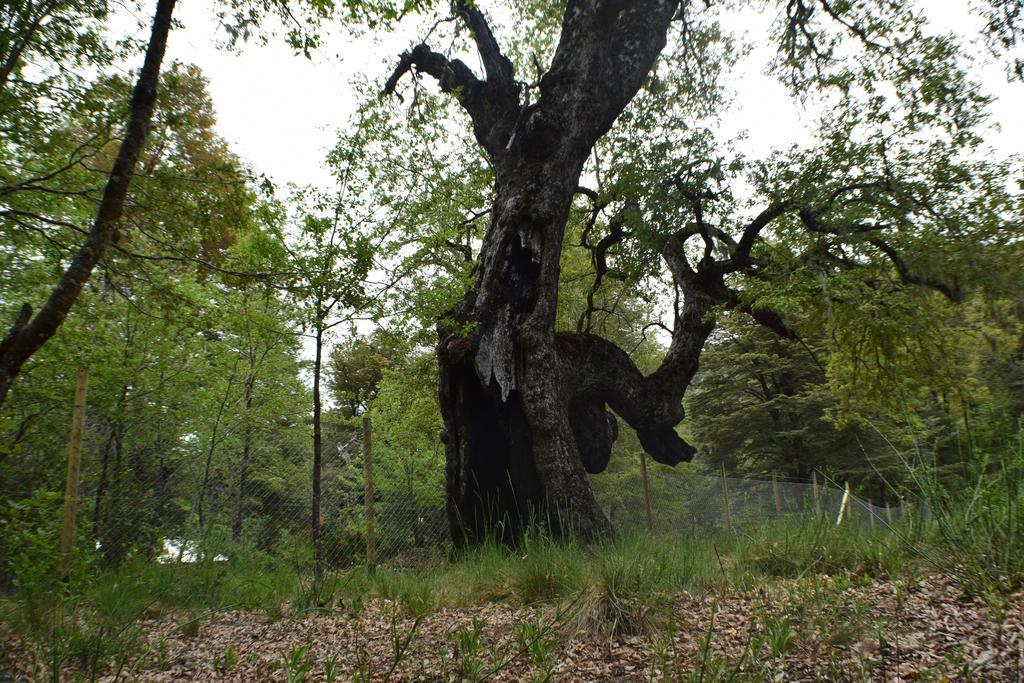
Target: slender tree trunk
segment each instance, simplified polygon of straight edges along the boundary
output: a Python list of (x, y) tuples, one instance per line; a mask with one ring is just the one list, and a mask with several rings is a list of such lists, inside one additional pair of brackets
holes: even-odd
[[(37, 6), (25, 5), (23, 9), (16, 10), (12, 8), (7, 12), (0, 13), (0, 17), (7, 13), (10, 19), (7, 29), (12, 31), (0, 41), (0, 90), (1, 94), (15, 70), (21, 66), (22, 56), (26, 48), (33, 42), (35, 35), (43, 23), (56, 8), (59, 0), (44, 0)], [(13, 16), (16, 11), (21, 15), (22, 22), (18, 22)], [(0, 3), (1, 11), (4, 3)]]
[(101, 454), (101, 466), (99, 478), (95, 494), (93, 516), (92, 532), (94, 541), (99, 541), (101, 537), (104, 527), (102, 518), (103, 510), (103, 501), (107, 491), (106, 491), (108, 479), (110, 454), (113, 442), (113, 432), (111, 432), (104, 444)]
[(237, 543), (241, 536), (248, 493), (248, 475), (249, 465), (252, 449), (252, 426), (249, 413), (253, 404), (253, 389), (255, 378), (255, 358), (250, 354), (249, 373), (246, 378), (244, 392), (245, 417), (246, 421), (243, 431), (243, 446), (241, 460), (239, 466), (238, 495), (234, 518), (232, 524), (232, 542)]
[(169, 506), (169, 479), (171, 471), (166, 461), (164, 450), (165, 444), (160, 442), (158, 453), (156, 477), (154, 485), (154, 513), (150, 547), (151, 556), (157, 557), (163, 553), (163, 539), (167, 531), (167, 510)]
[(311, 517), (311, 529), (314, 546), (314, 569), (317, 582), (321, 581), (323, 574), (323, 557), (321, 515), (322, 436), (321, 431), (321, 415), (322, 411), (320, 382), (321, 378), (323, 339), (324, 332), (322, 320), (318, 319), (315, 340), (315, 354), (313, 380), (313, 455), (312, 478)]
[(230, 393), (235, 380), (238, 362), (237, 358), (227, 381), (224, 395), (219, 405), (212, 428), (210, 440), (205, 459), (203, 474), (199, 491), (197, 505), (197, 517), (200, 534), (205, 534), (207, 526), (207, 518), (205, 506), (212, 472), (213, 457), (218, 443), (218, 435), (222, 422), (223, 415), (230, 397)]
[(123, 426), (119, 421), (114, 424), (113, 439), (113, 458), (111, 470), (111, 489), (108, 512), (109, 523), (105, 524), (105, 535), (102, 540), (103, 554), (106, 562), (112, 566), (117, 566), (122, 560), (125, 554), (126, 540), (124, 536), (127, 530), (127, 526), (123, 522), (124, 513), (122, 495), (122, 463), (124, 448), (124, 433)]
[(155, 107), (161, 66), (171, 25), (175, 0), (158, 0), (144, 62), (132, 95), (129, 118), (123, 140), (109, 177), (93, 224), (86, 238), (42, 308), (34, 315), (30, 304), (25, 303), (5, 338), (0, 343), (0, 407), (4, 403), (11, 386), (26, 361), (53, 336), (64, 320), (116, 232), (123, 214), (125, 200), (138, 158), (147, 140), (153, 111)]

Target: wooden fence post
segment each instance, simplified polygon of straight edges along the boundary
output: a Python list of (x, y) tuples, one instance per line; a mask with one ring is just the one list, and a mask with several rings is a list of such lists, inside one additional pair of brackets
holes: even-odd
[(366, 530), (366, 559), (367, 567), (371, 569), (376, 566), (376, 548), (374, 526), (374, 493), (372, 455), (372, 427), (369, 417), (364, 415), (362, 424), (363, 428), (364, 483), (364, 499)]
[(727, 529), (731, 533), (733, 528), (731, 515), (731, 511), (728, 493), (727, 479), (724, 464), (723, 462), (721, 468), (722, 486), (723, 498)]
[(849, 484), (847, 481), (844, 486), (843, 496), (841, 502), (836, 522), (837, 527), (843, 520), (845, 512), (848, 506), (849, 500), (851, 493)]
[(77, 512), (81, 449), (84, 430), (88, 368), (83, 366), (79, 369), (73, 407), (72, 423), (69, 446), (63, 514), (63, 525), (60, 543), (60, 552), (57, 569), (59, 579), (67, 580), (70, 568)]
[(782, 512), (782, 506), (778, 482), (777, 473), (773, 472), (772, 475), (772, 484), (776, 515), (781, 518)]
[(653, 525), (652, 512), (649, 489), (648, 476), (646, 461), (646, 452), (641, 449), (640, 454), (643, 493), (645, 506), (645, 519), (647, 532), (651, 533)]
[(890, 503), (886, 500), (885, 507), (885, 512), (887, 521), (891, 526), (892, 522), (892, 515)]
[(821, 508), (820, 493), (817, 478), (816, 471), (812, 471), (812, 492), (815, 516), (821, 516)]

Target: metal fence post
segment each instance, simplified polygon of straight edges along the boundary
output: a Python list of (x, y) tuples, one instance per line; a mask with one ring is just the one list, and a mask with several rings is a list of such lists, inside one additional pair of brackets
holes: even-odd
[(850, 487), (848, 482), (845, 482), (844, 489), (836, 522), (837, 527), (842, 523), (846, 509), (847, 509), (850, 496)]
[(69, 446), (63, 514), (63, 525), (60, 543), (60, 552), (57, 569), (59, 579), (67, 580), (71, 562), (78, 501), (81, 447), (83, 437), (88, 375), (88, 368), (83, 366), (79, 369), (73, 407), (72, 424)]
[(816, 472), (817, 471), (812, 471), (812, 492), (815, 516), (821, 516), (821, 507), (820, 494)]

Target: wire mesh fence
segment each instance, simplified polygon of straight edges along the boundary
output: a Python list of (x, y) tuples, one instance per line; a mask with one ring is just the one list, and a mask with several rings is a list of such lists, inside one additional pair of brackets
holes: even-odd
[(851, 494), (849, 488), (815, 475), (810, 482), (783, 481), (777, 478), (762, 480), (690, 472), (659, 467), (645, 476), (645, 469), (619, 474), (613, 486), (595, 486), (598, 501), (616, 529), (623, 533), (652, 533), (662, 536), (711, 536), (716, 534), (741, 531), (771, 520), (790, 518), (823, 518), (837, 524), (850, 524), (872, 527), (889, 525), (909, 513), (909, 506), (876, 505)]
[(445, 560), (450, 550), (448, 525), (443, 503), (443, 456), (438, 455), (426, 475), (421, 468), (404, 468), (403, 454), (386, 451), (387, 462), (375, 462), (375, 453), (365, 446), (362, 430), (347, 438), (327, 440), (322, 457), (318, 502), (315, 506), (308, 443), (282, 455), (282, 444), (273, 444), (274, 457), (267, 457), (258, 443), (232, 448), (190, 443), (188, 438), (160, 449), (141, 450), (122, 448), (116, 428), (85, 420), (76, 485), (63, 495), (52, 493), (18, 505), (4, 505), (0, 527), (13, 528), (18, 510), (39, 507), (31, 513), (54, 528), (60, 528), (62, 501), (71, 499), (75, 559), (99, 568), (115, 569), (129, 562), (186, 564), (270, 560), (285, 562), (298, 572), (312, 574), (315, 568), (333, 572), (369, 563), (401, 567), (425, 566)]
[[(319, 498), (315, 505), (308, 442), (261, 459), (261, 444), (241, 438), (228, 453), (217, 453), (215, 438), (204, 444), (190, 443), (188, 438), (148, 450), (122, 449), (116, 427), (86, 421), (78, 485), (70, 495), (77, 513), (76, 551), (100, 566), (116, 568), (128, 561), (189, 564), (271, 559), (288, 563), (299, 572), (336, 571), (365, 564), (407, 568), (435, 565), (450, 557), (451, 544), (443, 496), (443, 453), (406, 454), (385, 448), (373, 450), (369, 421), (364, 419), (363, 429), (353, 428), (328, 443), (322, 457)], [(747, 479), (663, 468), (617, 471), (610, 486), (598, 475), (593, 481), (597, 500), (616, 529), (623, 534), (653, 533), (662, 536), (706, 536), (735, 532), (778, 518), (818, 517), (845, 524), (884, 526), (908, 514), (908, 507), (876, 506), (823, 479), (804, 482)], [(58, 524), (60, 496), (49, 499), (54, 522)]]
[[(115, 480), (95, 463), (85, 468), (79, 491), (79, 533), (105, 564), (116, 565), (131, 557), (163, 563), (175, 562), (222, 561), (246, 553), (264, 554), (289, 562), (299, 568), (312, 569), (317, 558), (313, 530), (311, 485), (301, 486), (282, 492), (257, 477), (241, 484), (242, 472), (228, 470), (207, 477), (189, 469), (123, 473)], [(597, 498), (616, 530), (624, 534), (652, 533), (662, 536), (706, 536), (739, 531), (777, 518), (818, 517), (837, 523), (871, 526), (889, 524), (907, 514), (906, 508), (873, 505), (830, 483), (757, 480), (661, 469), (650, 473), (646, 497), (641, 473), (628, 474), (612, 488), (596, 487)], [(340, 570), (368, 562), (405, 569), (443, 562), (451, 550), (447, 517), (439, 496), (428, 502), (416, 493), (416, 483), (381, 486), (367, 477), (361, 444), (352, 442), (348, 451), (335, 454), (338, 463), (325, 466), (319, 513), (321, 560), (326, 570)], [(244, 499), (238, 493), (247, 486)]]
[[(401, 463), (375, 463), (373, 450), (365, 449), (359, 437), (324, 452), (315, 525), (311, 474), (280, 483), (273, 475), (251, 476), (245, 485), (240, 471), (228, 469), (208, 483), (186, 471), (170, 476), (167, 482), (155, 484), (134, 502), (141, 508), (148, 497), (151, 508), (158, 508), (161, 489), (196, 492), (191, 502), (187, 498), (173, 516), (163, 515), (151, 525), (164, 539), (173, 540), (174, 547), (200, 547), (208, 558), (212, 554), (226, 556), (241, 549), (263, 553), (288, 561), (300, 569), (310, 569), (318, 563), (326, 570), (339, 570), (362, 564), (416, 566), (442, 561), (449, 554), (448, 528), (438, 476), (401, 478), (392, 469), (401, 469)], [(207, 500), (204, 511), (202, 490)], [(96, 537), (104, 537), (101, 528)]]

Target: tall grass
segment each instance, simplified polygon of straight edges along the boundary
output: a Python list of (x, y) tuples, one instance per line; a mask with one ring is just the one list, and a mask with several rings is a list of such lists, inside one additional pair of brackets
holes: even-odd
[(994, 461), (977, 453), (966, 465), (963, 480), (952, 485), (940, 479), (934, 468), (922, 468), (917, 477), (923, 496), (931, 509), (934, 528), (934, 544), (940, 551), (937, 555), (939, 567), (953, 575), (968, 593), (983, 597), (999, 597), (1024, 586), (1024, 458), (1024, 454), (1019, 447), (1016, 453)]

